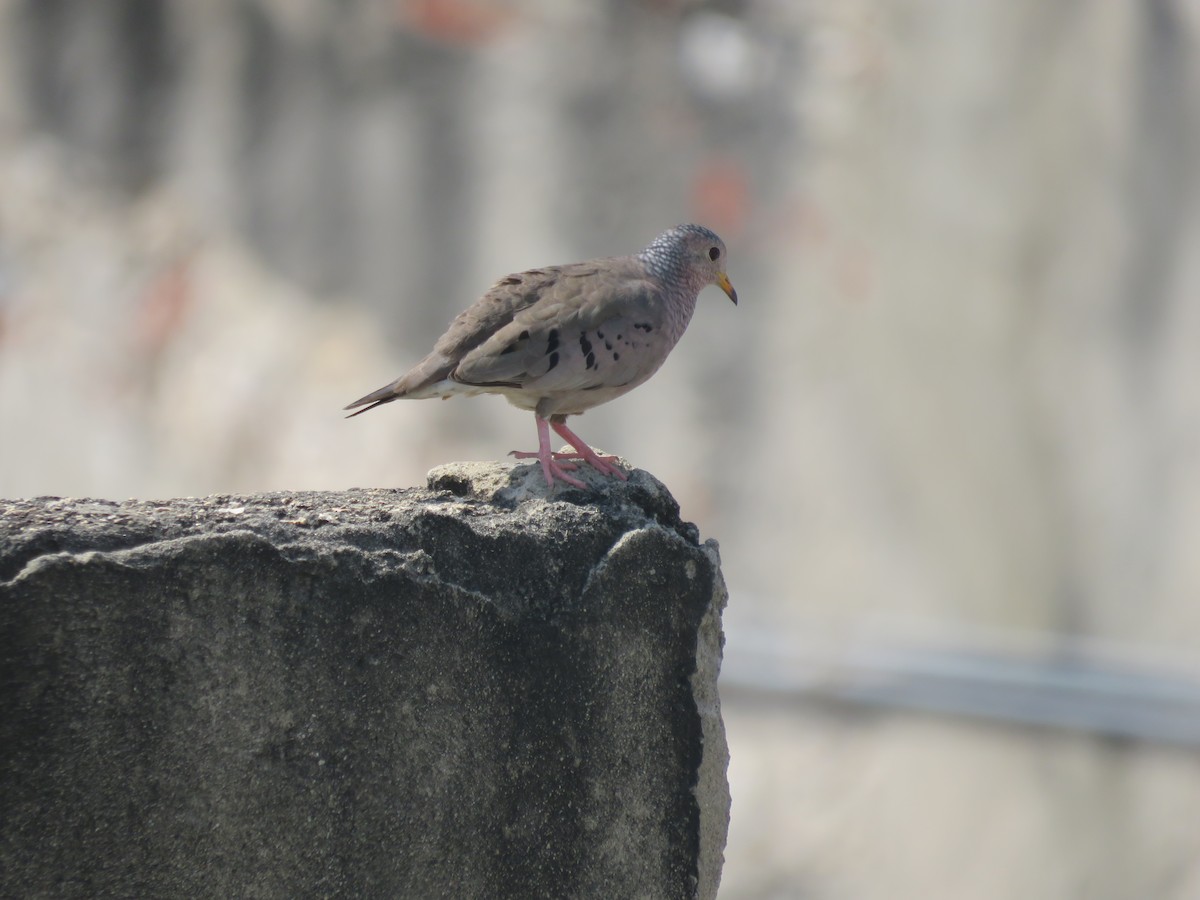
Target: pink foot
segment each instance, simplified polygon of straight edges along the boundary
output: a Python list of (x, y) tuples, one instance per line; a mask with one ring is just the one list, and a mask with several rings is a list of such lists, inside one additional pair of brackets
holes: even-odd
[(575, 449), (575, 453), (565, 454), (555, 454), (560, 458), (580, 459), (588, 463), (603, 474), (614, 476), (623, 481), (627, 480), (628, 476), (615, 465), (617, 457), (598, 454), (580, 438), (565, 425), (565, 421), (551, 421), (551, 427)]
[(572, 462), (560, 462), (561, 455), (550, 451), (549, 430), (547, 421), (535, 415), (539, 437), (539, 449), (536, 453), (525, 451), (513, 451), (509, 454), (519, 459), (536, 458), (540, 461), (544, 477), (549, 488), (553, 488), (555, 477), (569, 485), (586, 490), (586, 483), (566, 473), (578, 467)]

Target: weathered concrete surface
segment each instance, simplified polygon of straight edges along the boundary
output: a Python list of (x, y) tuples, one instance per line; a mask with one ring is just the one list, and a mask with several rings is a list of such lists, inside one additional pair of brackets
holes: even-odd
[(281, 897), (713, 897), (728, 822), (727, 756), (716, 691), (724, 592), (714, 544), (701, 545), (665, 488), (641, 471), (625, 485), (595, 478), (596, 492), (563, 491), (547, 499), (530, 466), (446, 466), (431, 473), (429, 489), (269, 494), (151, 502), (42, 499), (0, 502), (0, 896)]

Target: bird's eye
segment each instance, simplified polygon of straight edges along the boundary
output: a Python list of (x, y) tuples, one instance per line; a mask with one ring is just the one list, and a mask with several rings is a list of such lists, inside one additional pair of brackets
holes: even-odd
[(720, 255), (720, 250), (716, 247), (712, 247), (709, 251), (709, 255), (710, 259), (714, 261), (718, 259)]

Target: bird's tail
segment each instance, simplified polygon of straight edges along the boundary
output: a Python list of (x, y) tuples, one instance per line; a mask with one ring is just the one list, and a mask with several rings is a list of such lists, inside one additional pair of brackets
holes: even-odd
[(351, 418), (366, 412), (379, 406), (398, 399), (399, 395), (393, 389), (390, 385), (365, 396), (344, 407), (345, 410), (355, 409), (361, 406), (362, 407), (345, 418)]
[(453, 367), (453, 363), (435, 351), (419, 363), (413, 369), (397, 380), (347, 405), (344, 409), (349, 410), (363, 407), (345, 418), (350, 418), (361, 414), (381, 405), (401, 398), (421, 399), (440, 396), (444, 397), (451, 393), (443, 389), (448, 374)]

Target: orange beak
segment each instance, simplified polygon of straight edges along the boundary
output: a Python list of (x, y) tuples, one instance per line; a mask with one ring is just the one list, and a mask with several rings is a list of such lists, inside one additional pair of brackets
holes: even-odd
[(724, 272), (718, 274), (716, 283), (722, 289), (736, 306), (738, 302), (737, 294), (728, 277)]

